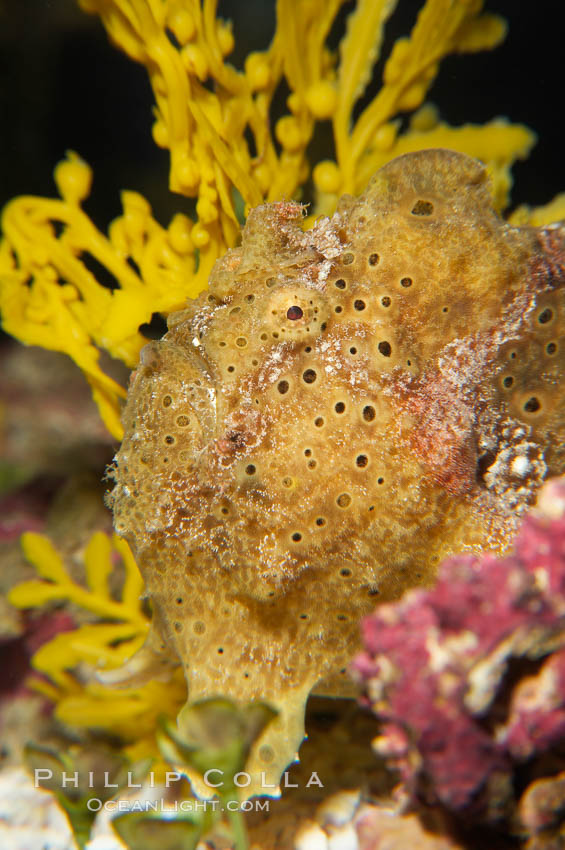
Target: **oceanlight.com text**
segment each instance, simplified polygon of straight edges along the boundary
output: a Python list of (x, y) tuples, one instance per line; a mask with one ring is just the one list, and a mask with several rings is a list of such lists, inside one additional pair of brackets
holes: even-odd
[(212, 800), (201, 800), (191, 799), (176, 801), (172, 801), (164, 799), (144, 800), (130, 800), (124, 799), (103, 801), (99, 798), (93, 797), (87, 800), (87, 808), (92, 812), (97, 812), (101, 810), (111, 813), (154, 812), (172, 815), (179, 813), (212, 811), (216, 812), (233, 811), (247, 812), (252, 811), (269, 811), (270, 799), (263, 799), (245, 800), (240, 802), (235, 800), (221, 801), (216, 799)]

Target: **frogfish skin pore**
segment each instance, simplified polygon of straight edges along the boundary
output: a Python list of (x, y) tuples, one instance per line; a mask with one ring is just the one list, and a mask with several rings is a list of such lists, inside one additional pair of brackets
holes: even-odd
[(398, 597), (408, 587), (430, 583), (439, 560), (456, 551), (502, 550), (510, 544), (520, 513), (530, 505), (543, 478), (565, 470), (565, 224), (536, 229), (511, 227), (493, 212), (487, 176), (480, 162), (447, 150), (428, 150), (397, 158), (377, 173), (361, 197), (343, 196), (335, 215), (302, 232), (300, 204), (288, 202), (261, 206), (250, 213), (240, 244), (214, 266), (208, 290), (169, 319), (166, 337), (145, 347), (131, 384), (124, 416), (125, 436), (117, 456), (112, 500), (116, 529), (133, 547), (154, 609), (153, 633), (143, 655), (165, 665), (167, 654), (185, 667), (190, 702), (221, 693), (243, 703), (258, 698), (280, 712), (254, 745), (247, 769), (253, 780), (248, 793), (265, 793), (295, 756), (303, 736), (304, 706), (309, 693), (344, 694), (347, 665), (358, 645), (359, 620), (380, 600)]

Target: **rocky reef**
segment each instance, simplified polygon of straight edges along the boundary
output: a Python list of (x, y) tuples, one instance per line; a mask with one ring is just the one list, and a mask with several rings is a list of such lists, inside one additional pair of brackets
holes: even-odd
[(441, 807), (459, 822), (501, 824), (529, 837), (528, 847), (562, 847), (565, 714), (565, 480), (546, 484), (539, 506), (525, 518), (511, 554), (498, 560), (490, 555), (453, 557), (443, 563), (437, 585), (430, 591), (412, 591), (400, 602), (383, 606), (362, 624), (366, 651), (357, 658), (353, 666), (365, 689), (366, 699), (383, 724), (373, 748), (398, 772), (405, 804)]
[[(408, 588), (432, 583), (439, 561), (454, 552), (505, 551), (544, 478), (565, 467), (564, 226), (514, 228), (493, 212), (486, 170), (476, 160), (445, 150), (427, 150), (397, 158), (378, 172), (360, 198), (343, 197), (332, 219), (319, 219), (310, 231), (300, 229), (301, 206), (294, 203), (267, 204), (251, 211), (240, 244), (215, 265), (207, 292), (170, 318), (167, 336), (145, 347), (130, 386), (124, 418), (125, 437), (116, 459), (112, 501), (116, 529), (132, 546), (154, 607), (153, 632), (143, 652), (122, 674), (152, 675), (172, 664), (184, 664), (191, 701), (222, 692), (238, 700), (264, 699), (280, 712), (258, 741), (250, 759), (251, 793), (261, 793), (260, 773), (275, 783), (302, 741), (304, 703), (312, 689), (329, 694), (343, 693), (347, 665), (358, 645), (358, 622), (380, 600), (396, 599)], [(460, 569), (473, 571), (472, 561), (462, 561)]]

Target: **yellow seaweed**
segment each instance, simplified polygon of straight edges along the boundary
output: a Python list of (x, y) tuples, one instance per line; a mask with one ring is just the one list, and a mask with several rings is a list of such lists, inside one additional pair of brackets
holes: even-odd
[[(25, 557), (34, 566), (39, 578), (17, 584), (9, 594), (9, 602), (17, 608), (39, 607), (47, 602), (65, 600), (95, 617), (95, 621), (84, 623), (71, 631), (58, 634), (38, 649), (32, 659), (33, 669), (41, 676), (33, 675), (28, 685), (57, 704), (55, 714), (60, 721), (75, 728), (95, 728), (124, 738), (126, 753), (136, 760), (149, 756), (158, 759), (156, 739), (157, 718), (162, 714), (174, 718), (186, 698), (186, 688), (182, 671), (172, 670), (160, 678), (116, 690), (98, 679), (95, 671), (119, 670), (131, 655), (142, 646), (149, 630), (150, 620), (144, 609), (142, 596), (144, 584), (127, 543), (115, 535), (111, 538), (99, 531), (91, 536), (83, 555), (86, 586), (72, 579), (61, 556), (46, 536), (32, 532), (22, 535), (22, 549)], [(123, 585), (117, 599), (111, 592), (111, 581), (117, 555), (124, 571)]]
[[(118, 440), (123, 435), (119, 416), (125, 392), (100, 363), (101, 350), (133, 369), (145, 340), (138, 330), (156, 311), (168, 316), (206, 288), (212, 266), (238, 239), (237, 197), (249, 208), (262, 202), (298, 197), (312, 174), (318, 197), (315, 214), (333, 212), (340, 192), (361, 192), (372, 172), (400, 153), (441, 144), (484, 159), (493, 175), (497, 208), (507, 204), (511, 163), (527, 154), (535, 138), (525, 127), (498, 120), (481, 127), (452, 128), (441, 123), (425, 132), (413, 126), (399, 135), (397, 114), (420, 108), (446, 54), (492, 48), (502, 41), (507, 27), (500, 17), (482, 12), (482, 2), (426, 0), (409, 37), (398, 40), (386, 62), (381, 90), (353, 122), (353, 111), (379, 57), (384, 25), (397, 4), (391, 0), (359, 1), (348, 22), (338, 57), (327, 48), (327, 36), (344, 0), (277, 0), (277, 27), (268, 50), (251, 53), (239, 71), (226, 60), (235, 43), (230, 23), (217, 18), (215, 0), (78, 0), (82, 10), (99, 15), (113, 43), (146, 68), (155, 98), (153, 140), (170, 151), (170, 190), (195, 199), (195, 219), (177, 213), (166, 228), (155, 221), (147, 201), (136, 192), (122, 192), (123, 214), (111, 224), (107, 236), (100, 232), (79, 206), (89, 194), (92, 177), (90, 167), (72, 152), (54, 171), (61, 199), (16, 198), (3, 209), (0, 249), (0, 307), (4, 329), (23, 342), (67, 353), (85, 373), (105, 425)], [(331, 120), (337, 159), (309, 163), (306, 151), (318, 121)], [(272, 98), (284, 77), (291, 90), (285, 116), (272, 115)], [(100, 263), (115, 280), (115, 289), (105, 288), (88, 268), (88, 257)]]

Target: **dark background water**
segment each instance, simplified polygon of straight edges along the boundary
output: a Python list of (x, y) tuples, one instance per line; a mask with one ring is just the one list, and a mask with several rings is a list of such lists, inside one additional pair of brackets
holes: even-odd
[[(137, 189), (148, 196), (159, 219), (165, 224), (176, 209), (186, 207), (186, 200), (170, 195), (167, 189), (168, 154), (154, 145), (151, 135), (153, 99), (144, 69), (109, 44), (98, 18), (82, 13), (71, 0), (6, 0), (0, 11), (0, 206), (15, 194), (55, 195), (51, 170), (67, 149), (73, 149), (94, 166), (95, 182), (87, 209), (101, 228), (120, 212), (119, 189)], [(501, 115), (526, 124), (538, 132), (539, 140), (529, 161), (516, 165), (513, 203), (544, 203), (565, 187), (562, 135), (563, 36), (557, 0), (540, 0), (532, 5), (511, 0), (488, 0), (486, 8), (506, 16), (511, 27), (506, 42), (495, 51), (446, 59), (430, 95), (450, 123), (482, 122)], [(268, 45), (274, 28), (274, 3), (267, 0), (219, 0), (220, 14), (233, 20), (237, 46), (231, 59), (240, 68), (247, 52)], [(402, 0), (388, 27), (384, 56), (397, 36), (407, 34), (422, 2)], [(331, 156), (329, 125), (321, 125), (315, 143), (317, 151)], [(348, 3), (331, 36), (337, 44), (346, 15), (354, 6)], [(381, 72), (378, 66), (373, 90), (378, 90)]]

